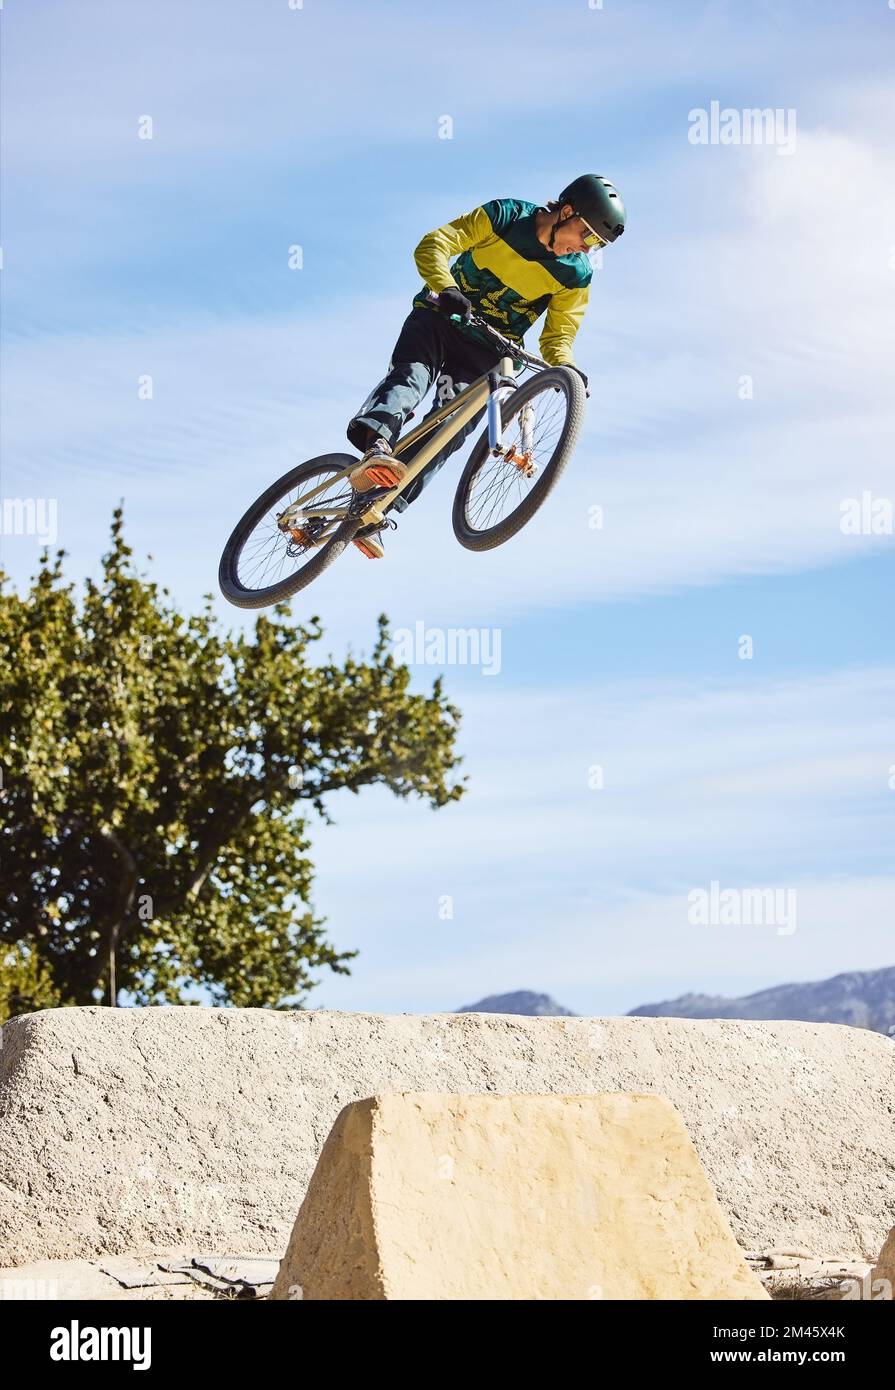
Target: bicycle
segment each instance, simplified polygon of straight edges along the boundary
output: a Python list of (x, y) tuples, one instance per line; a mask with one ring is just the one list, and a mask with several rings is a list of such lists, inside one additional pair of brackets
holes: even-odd
[[(225, 546), (219, 566), (219, 587), (234, 606), (253, 610), (287, 600), (311, 583), (340, 556), (362, 526), (392, 522), (383, 512), (459, 430), (486, 408), (487, 428), (477, 440), (457, 486), (451, 518), (455, 537), (468, 551), (486, 551), (506, 542), (530, 521), (555, 486), (574, 449), (584, 417), (585, 388), (578, 371), (567, 366), (553, 367), (503, 336), (480, 316), (469, 315), (466, 320), (481, 329), (504, 352), (496, 367), (473, 382), (397, 441), (392, 450), (398, 459), (407, 448), (430, 435), (413, 458), (400, 485), (355, 493), (347, 478), (359, 460), (352, 454), (324, 454), (294, 467), (264, 491), (241, 518)], [(513, 372), (521, 373), (528, 366), (534, 374), (520, 384)], [(500, 509), (505, 502), (514, 504), (505, 516)], [(282, 575), (287, 562), (292, 562), (292, 572)]]

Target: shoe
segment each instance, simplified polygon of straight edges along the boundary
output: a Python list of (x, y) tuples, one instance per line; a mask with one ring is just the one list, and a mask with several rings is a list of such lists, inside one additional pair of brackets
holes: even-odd
[(375, 488), (393, 488), (402, 482), (408, 470), (407, 465), (394, 458), (389, 443), (383, 438), (377, 438), (364, 454), (358, 465), (349, 475), (349, 480), (354, 491), (362, 493)]
[(360, 528), (353, 538), (353, 544), (368, 558), (384, 558), (385, 553), (382, 538), (385, 530), (397, 530), (397, 521), (385, 513), (381, 522), (374, 522)]
[(384, 558), (385, 552), (381, 537), (381, 533), (389, 523), (375, 523), (362, 528), (353, 539), (353, 544), (368, 558)]

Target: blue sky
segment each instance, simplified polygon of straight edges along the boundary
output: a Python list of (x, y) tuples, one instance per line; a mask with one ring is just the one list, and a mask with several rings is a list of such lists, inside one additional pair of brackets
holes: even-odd
[[(362, 948), (351, 978), (324, 978), (309, 1003), (344, 1009), (445, 1010), (514, 988), (544, 989), (581, 1014), (613, 1013), (689, 990), (726, 994), (894, 963), (892, 534), (842, 534), (843, 500), (894, 498), (895, 159), (891, 149), (895, 12), (885, 0), (661, 4), (626, 0), (453, 4), (436, 25), (430, 6), (285, 0), (4, 4), (3, 22), (3, 497), (54, 497), (71, 576), (95, 572), (114, 505), (124, 497), (129, 539), (186, 608), (215, 588), (219, 548), (246, 503), (295, 461), (346, 446), (343, 425), (382, 372), (419, 280), (411, 254), (422, 233), (494, 196), (545, 201), (585, 169), (613, 177), (628, 203), (629, 229), (598, 270), (575, 353), (592, 380), (586, 427), (574, 461), (539, 518), (509, 545), (483, 556), (462, 552), (450, 534), (451, 464), (406, 516), (381, 566), (350, 554), (293, 604), (296, 617), (320, 612), (331, 651), (370, 648), (379, 611), (398, 628), (484, 628), (500, 637), (500, 672), (448, 665), (447, 689), (462, 709), (467, 798), (439, 813), (374, 792), (331, 805), (338, 825), (316, 831), (317, 903), (339, 948)], [(690, 925), (687, 893), (711, 883), (798, 890), (798, 929)], [(795, 147), (691, 144), (689, 113), (711, 105), (795, 111)], [(3, 535), (3, 566), (24, 584), (38, 557), (35, 537)], [(138, 400), (137, 380), (152, 376), (153, 400)], [(302, 270), (288, 269), (291, 245), (302, 246)], [(251, 621), (219, 600), (227, 624)], [(149, 115), (153, 139), (138, 139), (138, 121)]]

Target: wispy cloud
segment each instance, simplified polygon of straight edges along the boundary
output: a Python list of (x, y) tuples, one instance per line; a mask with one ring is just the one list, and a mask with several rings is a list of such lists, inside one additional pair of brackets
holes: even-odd
[[(595, 893), (590, 902), (537, 898), (513, 917), (497, 916), (471, 940), (456, 921), (443, 921), (427, 910), (417, 909), (413, 931), (387, 935), (387, 949), (370, 941), (349, 980), (324, 980), (309, 1006), (364, 1011), (449, 1012), (485, 997), (526, 988), (545, 993), (585, 1017), (623, 1014), (638, 1006), (697, 992), (734, 998), (782, 983), (824, 979), (846, 971), (884, 968), (893, 964), (889, 934), (880, 927), (895, 916), (895, 877), (798, 880), (797, 884), (799, 928), (792, 936), (779, 935), (772, 926), (696, 926), (687, 921), (687, 894), (631, 893), (607, 900)], [(342, 941), (357, 941), (358, 933), (347, 932)], [(746, 886), (724, 882), (724, 888)]]
[[(895, 745), (895, 668), (751, 684), (632, 681), (464, 697), (464, 746), (472, 787), (464, 800), (443, 812), (422, 814), (383, 795), (333, 804), (338, 826), (315, 834), (320, 896), (340, 945), (361, 945), (364, 963), (354, 980), (325, 982), (328, 1003), (361, 1008), (370, 997), (398, 1009), (420, 996), (428, 1007), (452, 1007), (484, 993), (524, 987), (575, 993), (563, 1001), (584, 1011), (644, 1002), (644, 988), (736, 993), (784, 978), (815, 978), (835, 971), (889, 963), (895, 884), (890, 868), (895, 796), (889, 785)], [(729, 888), (792, 888), (798, 893), (798, 930), (788, 937), (766, 928), (695, 928), (687, 918), (687, 894), (715, 880)]]
[[(844, 498), (895, 495), (895, 466), (888, 443), (895, 423), (887, 357), (888, 313), (895, 280), (882, 227), (895, 224), (895, 164), (853, 140), (808, 134), (794, 159), (753, 160), (735, 178), (737, 229), (639, 253), (642, 284), (607, 267), (581, 339), (579, 359), (591, 366), (594, 387), (587, 426), (577, 455), (552, 502), (526, 535), (547, 564), (518, 567), (519, 544), (483, 558), (454, 560), (449, 599), (439, 576), (422, 563), (445, 533), (452, 467), (406, 519), (393, 551), (421, 573), (413, 588), (419, 611), (435, 616), (461, 612), (487, 583), (488, 605), (495, 618), (517, 606), (548, 606), (843, 561), (891, 542), (891, 536), (844, 536), (839, 523)], [(339, 316), (313, 308), (257, 318), (211, 314), (145, 330), (40, 335), (18, 345), (7, 369), (6, 490), (27, 490), (33, 477), (62, 502), (66, 543), (96, 553), (111, 502), (124, 490), (131, 504), (136, 538), (194, 592), (208, 587), (218, 543), (256, 487), (306, 456), (346, 448), (344, 422), (382, 368), (407, 300), (364, 296), (354, 310), (371, 329), (358, 341)], [(843, 181), (855, 167), (871, 207), (848, 258), (833, 256), (823, 228), (828, 178)], [(146, 527), (161, 480), (174, 477), (182, 506), (171, 513), (163, 542)], [(337, 623), (356, 600), (345, 570), (327, 577), (328, 603)], [(387, 571), (376, 574), (379, 605), (400, 608), (404, 576)], [(205, 498), (207, 553), (196, 545), (188, 503)], [(83, 482), (92, 477), (91, 521), (83, 515)], [(153, 400), (138, 399), (138, 381), (152, 377)], [(604, 513), (600, 530), (590, 526), (595, 505)], [(186, 535), (193, 560), (183, 564)]]

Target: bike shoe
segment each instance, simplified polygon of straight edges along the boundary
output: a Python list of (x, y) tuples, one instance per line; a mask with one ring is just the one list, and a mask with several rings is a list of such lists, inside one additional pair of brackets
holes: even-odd
[(353, 538), (353, 544), (368, 558), (384, 558), (385, 553), (381, 536), (387, 529), (397, 529), (397, 523), (387, 515), (382, 522), (369, 524), (360, 528)]
[(355, 492), (365, 492), (375, 488), (393, 488), (402, 482), (408, 470), (406, 465), (393, 456), (390, 444), (383, 438), (377, 438), (365, 453), (357, 466), (349, 475), (349, 480)]

